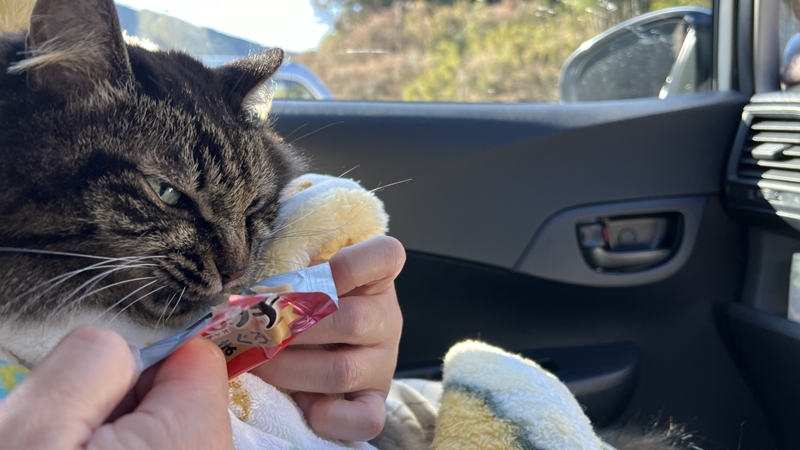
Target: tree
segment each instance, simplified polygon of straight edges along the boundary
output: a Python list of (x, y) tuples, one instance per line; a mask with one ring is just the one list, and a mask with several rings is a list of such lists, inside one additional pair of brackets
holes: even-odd
[(481, 102), (546, 102), (559, 100), (558, 85), (561, 67), (570, 55), (585, 41), (623, 21), (652, 10), (686, 4), (710, 7), (710, 0), (513, 0), (492, 1), (461, 0), (312, 0), (320, 11), (328, 11), (337, 29), (323, 39), (318, 49), (298, 56), (297, 60), (319, 75), (338, 99), (361, 100), (452, 101)]

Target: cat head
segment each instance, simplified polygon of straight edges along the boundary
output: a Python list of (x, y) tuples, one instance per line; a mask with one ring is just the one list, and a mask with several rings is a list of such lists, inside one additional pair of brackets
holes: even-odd
[(139, 324), (153, 326), (170, 314), (173, 324), (193, 318), (218, 301), (220, 292), (239, 292), (247, 284), (263, 243), (274, 231), (281, 189), (302, 170), (302, 162), (271, 129), (263, 114), (262, 86), (279, 67), (284, 52), (274, 49), (211, 70), (183, 52), (151, 51), (124, 42), (113, 0), (41, 0), (36, 3), (27, 35), (4, 35), (0, 39), (0, 248), (0, 320), (47, 321), (88, 308), (110, 317), (120, 313)]

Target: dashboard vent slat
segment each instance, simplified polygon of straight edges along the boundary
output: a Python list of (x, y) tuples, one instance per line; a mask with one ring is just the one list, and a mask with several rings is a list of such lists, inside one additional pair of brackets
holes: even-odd
[(789, 170), (795, 170), (800, 172), (800, 159), (794, 159), (782, 161), (759, 160), (752, 158), (744, 157), (741, 162), (742, 165), (747, 165), (752, 166), (754, 165), (762, 167), (782, 169)]
[(781, 91), (755, 95), (743, 110), (741, 123), (728, 167), (726, 186), (726, 203), (737, 216), (757, 223), (788, 224), (800, 232), (800, 92), (787, 92)]
[(751, 156), (756, 159), (775, 160), (779, 159), (784, 156), (784, 151), (792, 147), (791, 145), (784, 143), (765, 143), (757, 146), (751, 150)]
[(778, 132), (761, 132), (756, 134), (752, 137), (752, 141), (759, 143), (783, 143), (800, 144), (800, 133)]
[(754, 123), (751, 128), (758, 131), (789, 131), (800, 132), (800, 122), (790, 121), (765, 120), (760, 122)]
[(800, 146), (792, 146), (787, 149), (783, 151), (783, 155), (789, 157), (800, 157)]
[(782, 181), (800, 184), (800, 172), (796, 172), (770, 169), (765, 171), (761, 174), (761, 178), (769, 180)]
[(785, 199), (797, 197), (800, 192), (800, 119), (790, 115), (782, 119), (780, 115), (754, 114), (741, 155), (736, 167), (736, 175), (740, 182), (754, 187), (759, 196), (775, 207), (780, 203), (781, 207), (797, 208), (800, 213), (800, 203), (796, 207), (794, 200), (789, 205)]

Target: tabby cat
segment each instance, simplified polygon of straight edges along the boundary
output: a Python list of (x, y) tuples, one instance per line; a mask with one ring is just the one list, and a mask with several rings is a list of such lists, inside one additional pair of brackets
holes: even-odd
[(261, 87), (282, 63), (283, 51), (275, 49), (210, 70), (183, 52), (147, 50), (125, 42), (112, 0), (39, 0), (34, 7), (29, 33), (0, 36), (0, 193), (0, 345), (7, 356), (29, 366), (37, 361), (69, 330), (84, 322), (110, 326), (138, 346), (170, 333), (216, 304), (220, 293), (240, 291), (246, 284), (263, 242), (274, 232), (281, 189), (304, 169), (301, 158), (272, 131), (265, 117)]

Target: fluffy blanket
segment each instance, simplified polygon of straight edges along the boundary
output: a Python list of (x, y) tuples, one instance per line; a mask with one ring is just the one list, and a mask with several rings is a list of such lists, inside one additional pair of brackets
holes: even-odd
[[(251, 374), (244, 374), (230, 381), (229, 410), (236, 450), (356, 449), (419, 450), (429, 448), (437, 450), (562, 450), (613, 449), (596, 436), (588, 419), (565, 385), (534, 362), (480, 342), (467, 341), (453, 347), (444, 359), (444, 378), (442, 383), (419, 380), (395, 380), (387, 402), (387, 425), (385, 431), (373, 443), (332, 441), (321, 438), (309, 428), (299, 408), (288, 395)], [(0, 362), (0, 399), (23, 378), (27, 370), (18, 366)]]
[(444, 378), (442, 383), (419, 380), (395, 380), (387, 404), (387, 429), (372, 444), (330, 441), (320, 438), (309, 429), (299, 409), (287, 395), (248, 373), (230, 382), (230, 408), (234, 429), (235, 444), (238, 450), (277, 449), (402, 449), (469, 450), (473, 449), (540, 450), (562, 450), (611, 449), (596, 436), (588, 419), (564, 384), (533, 362), (481, 342), (467, 341), (453, 347), (444, 359)]

